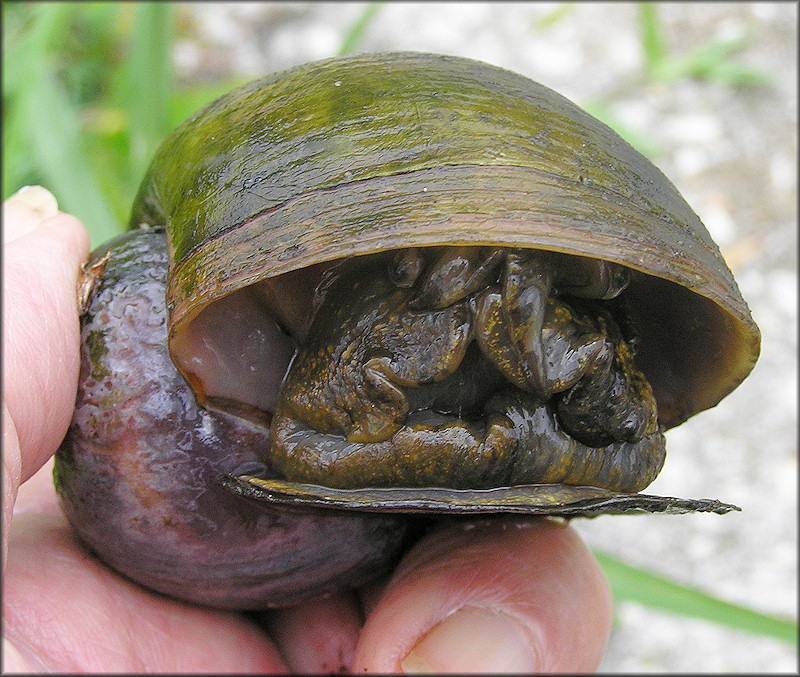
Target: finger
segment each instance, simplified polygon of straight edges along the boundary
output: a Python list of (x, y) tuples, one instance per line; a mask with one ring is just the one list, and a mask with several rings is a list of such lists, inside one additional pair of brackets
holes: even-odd
[(40, 186), (24, 186), (6, 200), (3, 204), (3, 243), (5, 244), (33, 231), (43, 220), (58, 215), (58, 206), (55, 197), (48, 191)]
[(85, 551), (76, 541), (62, 514), (28, 511), (16, 516), (10, 541), (8, 562), (3, 581), (3, 613), (4, 669), (8, 672), (114, 672), (133, 673), (156, 672), (256, 673), (275, 672), (286, 673), (286, 666), (275, 648), (263, 632), (238, 613), (213, 611), (175, 601), (147, 591), (115, 574)]
[(500, 518), (462, 526), (455, 524), (437, 530), (418, 543), (400, 567), (367, 620), (356, 653), (353, 671), (402, 672), (570, 672), (595, 670), (603, 656), (611, 625), (611, 594), (600, 567), (575, 532), (567, 526), (550, 521)]
[(88, 254), (88, 236), (82, 225), (72, 216), (60, 213), (39, 223), (34, 230), (18, 237), (3, 247), (3, 401), (13, 423), (19, 445), (19, 481), (23, 482), (34, 473), (55, 450), (63, 437), (70, 422), (76, 393), (79, 368), (79, 323), (76, 292), (79, 271)]
[(7, 542), (21, 475), (21, 461), (18, 437), (7, 408), (3, 403), (2, 414), (2, 433), (3, 451), (2, 456), (3, 478), (3, 509), (2, 534), (3, 538), (2, 559), (2, 567), (5, 572), (7, 557)]
[(358, 602), (352, 593), (340, 593), (289, 608), (265, 613), (261, 619), (292, 673), (297, 674), (336, 674), (350, 671), (356, 645), (363, 621)]
[(76, 295), (77, 278), (81, 262), (87, 257), (88, 237), (82, 225), (73, 217), (60, 213), (42, 221), (39, 209), (25, 207), (24, 200), (17, 199), (10, 212), (10, 228), (15, 235), (3, 248), (3, 450), (3, 566), (6, 562), (6, 543), (18, 487), (52, 455), (65, 433), (70, 421), (76, 393), (79, 364), (79, 326)]

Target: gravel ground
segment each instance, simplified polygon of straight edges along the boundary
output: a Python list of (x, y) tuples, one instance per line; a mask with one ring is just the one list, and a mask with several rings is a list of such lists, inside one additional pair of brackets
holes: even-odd
[[(684, 55), (714, 39), (741, 38), (744, 46), (731, 58), (769, 75), (759, 86), (735, 87), (719, 81), (682, 78), (668, 84), (644, 77), (637, 6), (632, 3), (578, 3), (559, 15), (559, 5), (548, 3), (388, 3), (378, 11), (357, 51), (412, 50), (440, 52), (476, 58), (525, 74), (583, 105), (600, 104), (647, 145), (652, 158), (686, 197), (721, 247), (763, 333), (762, 356), (750, 378), (716, 408), (698, 416), (668, 434), (668, 456), (665, 469), (648, 492), (692, 497), (711, 496), (740, 505), (743, 511), (722, 517), (708, 514), (673, 517), (604, 517), (574, 523), (589, 545), (731, 601), (766, 612), (797, 619), (797, 3), (670, 3), (657, 6), (669, 54)], [(366, 9), (361, 3), (211, 3), (182, 6), (183, 38), (174, 54), (181, 78), (211, 80), (234, 73), (256, 76), (336, 53), (348, 31)], [(601, 672), (676, 671), (797, 672), (797, 650), (782, 643), (624, 603), (617, 605), (615, 625)]]

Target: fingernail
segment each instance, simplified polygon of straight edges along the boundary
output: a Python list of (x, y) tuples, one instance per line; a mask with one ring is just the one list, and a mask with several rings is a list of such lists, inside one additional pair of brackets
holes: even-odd
[(42, 220), (49, 218), (58, 214), (58, 204), (56, 198), (46, 189), (38, 185), (32, 185), (28, 186), (24, 186), (6, 200), (6, 204), (13, 203), (23, 204), (37, 213)]
[(423, 636), (400, 664), (405, 673), (464, 672), (530, 672), (540, 668), (539, 655), (532, 636), (520, 623), (507, 614), (477, 607), (463, 607), (446, 618)]

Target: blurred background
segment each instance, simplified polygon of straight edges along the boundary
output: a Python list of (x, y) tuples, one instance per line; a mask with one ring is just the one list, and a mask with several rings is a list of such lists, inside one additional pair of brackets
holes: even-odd
[(416, 50), (467, 56), (517, 71), (558, 91), (606, 122), (663, 170), (702, 219), (721, 248), (762, 331), (762, 355), (751, 376), (723, 402), (668, 433), (666, 467), (647, 493), (692, 497), (713, 497), (742, 506), (742, 513), (715, 515), (602, 517), (572, 522), (596, 553), (611, 582), (616, 601), (614, 628), (601, 672), (797, 672), (797, 3), (334, 3), (3, 3), (3, 199), (25, 184), (40, 183), (54, 192), (62, 209), (77, 214), (90, 229), (94, 246), (123, 229), (139, 181), (163, 135), (203, 104), (245, 81), (309, 60), (363, 51)]

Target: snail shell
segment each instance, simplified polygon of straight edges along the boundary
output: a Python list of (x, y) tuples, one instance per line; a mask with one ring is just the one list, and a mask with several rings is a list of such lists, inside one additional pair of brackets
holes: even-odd
[(667, 429), (716, 404), (747, 376), (759, 355), (760, 335), (731, 273), (703, 224), (665, 176), (614, 132), (554, 91), (512, 72), (467, 59), (416, 53), (392, 53), (332, 59), (300, 66), (251, 83), (209, 104), (174, 131), (159, 150), (136, 199), (130, 224), (166, 225), (172, 261), (167, 291), (172, 358), (203, 396), (204, 387), (185, 355), (193, 320), (207, 306), (245, 287), (327, 261), (409, 246), (480, 245), (536, 248), (611, 261), (634, 270), (627, 298), (640, 336), (636, 361), (654, 389), (661, 424)]
[[(95, 260), (110, 252), (107, 272), (84, 320), (84, 358), (75, 419), (55, 461), (57, 486), (65, 512), (81, 537), (115, 568), (147, 586), (178, 597), (225, 607), (248, 608), (285, 604), (344, 585), (357, 585), (399, 556), (408, 520), (399, 516), (346, 514), (337, 509), (395, 512), (527, 512), (569, 516), (631, 511), (732, 510), (717, 501), (649, 497), (555, 484), (493, 490), (471, 499), (447, 489), (366, 489), (354, 494), (330, 489), (305, 495), (236, 471), (264, 459), (252, 449), (232, 448), (223, 431), (266, 443), (266, 432), (250, 425), (269, 419), (296, 346), (305, 340), (327, 272), (341, 260), (410, 248), (463, 246), (546, 251), (620, 264), (630, 272), (624, 300), (637, 336), (635, 363), (653, 389), (660, 428), (668, 428), (717, 403), (743, 381), (758, 357), (760, 336), (732, 275), (700, 220), (662, 173), (610, 129), (555, 92), (520, 75), (471, 60), (427, 54), (393, 53), (331, 59), (296, 67), (236, 89), (200, 110), (165, 139), (144, 179), (132, 210), (130, 227), (148, 226), (143, 239), (166, 237), (166, 249), (141, 249), (136, 233), (98, 250)], [(167, 375), (137, 383), (137, 365), (159, 363)], [(352, 559), (353, 544), (326, 537), (337, 523), (365, 553)], [(156, 290), (126, 281), (131, 270), (162, 285)], [(256, 347), (270, 358), (252, 361), (242, 348), (256, 335)], [(202, 446), (202, 472), (183, 449)], [(227, 379), (209, 365), (225, 352)], [(103, 316), (119, 316), (119, 326), (111, 329), (96, 324)], [(162, 470), (178, 465), (181, 479), (164, 478)], [(140, 420), (144, 401), (158, 426)], [(131, 350), (113, 341), (138, 341)], [(242, 502), (230, 491), (263, 503)], [(179, 413), (163, 415), (165, 403)]]

